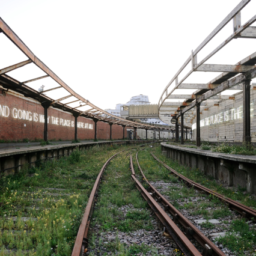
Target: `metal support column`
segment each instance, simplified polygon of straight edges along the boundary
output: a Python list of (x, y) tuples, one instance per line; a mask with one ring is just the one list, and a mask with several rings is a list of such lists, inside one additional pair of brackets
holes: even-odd
[(250, 86), (251, 80), (245, 80), (243, 83), (243, 142), (246, 147), (249, 147), (251, 144), (251, 131), (250, 122), (251, 124), (250, 117)]
[(147, 132), (148, 130), (146, 128), (146, 141), (148, 139), (147, 136)]
[(112, 140), (112, 127), (113, 123), (109, 123), (110, 127), (110, 140)]
[(42, 105), (44, 109), (44, 141), (48, 141), (48, 109), (50, 105), (49, 103), (42, 103)]
[(175, 137), (176, 135), (175, 141), (178, 142), (179, 140), (179, 129), (178, 122), (178, 118), (176, 118), (175, 131)]
[(97, 119), (93, 119), (94, 123), (94, 141), (97, 141), (97, 124), (98, 120)]
[(122, 124), (123, 130), (123, 139), (125, 139), (125, 127), (127, 126), (123, 125)]
[(137, 127), (134, 127), (134, 140), (136, 140), (136, 135)]
[(161, 132), (160, 134), (161, 130), (159, 130), (159, 141), (161, 138)]
[(196, 143), (197, 147), (200, 147), (201, 143), (200, 136), (200, 103), (197, 103), (196, 106)]
[(186, 139), (187, 140), (188, 139), (187, 134), (187, 128), (185, 128), (186, 134), (185, 140)]
[(181, 144), (184, 144), (184, 114), (181, 114)]
[(77, 119), (79, 115), (78, 112), (77, 114), (73, 114), (75, 118), (75, 121), (74, 126), (75, 124), (74, 138), (75, 141), (78, 141), (77, 134)]

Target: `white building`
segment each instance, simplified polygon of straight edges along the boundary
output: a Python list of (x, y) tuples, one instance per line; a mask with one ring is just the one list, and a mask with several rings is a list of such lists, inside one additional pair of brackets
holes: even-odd
[[(123, 106), (138, 105), (145, 105), (150, 104), (150, 102), (148, 96), (141, 94), (140, 95), (134, 96), (125, 104), (116, 104), (116, 105), (115, 109), (106, 109), (107, 112), (114, 115), (119, 116), (121, 116), (121, 111), (123, 110)], [(161, 119), (155, 118), (151, 118), (149, 119), (141, 119), (142, 122), (151, 124), (168, 125), (160, 120)]]

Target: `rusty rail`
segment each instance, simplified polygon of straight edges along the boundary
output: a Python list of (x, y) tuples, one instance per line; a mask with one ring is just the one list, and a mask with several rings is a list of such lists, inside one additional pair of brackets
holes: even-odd
[(155, 160), (162, 164), (164, 167), (170, 171), (180, 179), (184, 180), (187, 184), (189, 186), (202, 191), (206, 193), (214, 196), (218, 198), (226, 204), (229, 208), (238, 212), (244, 217), (250, 219), (256, 220), (256, 210), (255, 210), (236, 201), (226, 197), (212, 190), (205, 187), (200, 184), (193, 181), (184, 176), (173, 169), (160, 160), (152, 153), (151, 154)]
[(134, 181), (136, 184), (137, 189), (139, 190), (143, 197), (147, 202), (156, 215), (157, 217), (165, 227), (167, 231), (171, 236), (177, 245), (185, 255), (192, 256), (202, 256), (202, 255), (189, 240), (184, 234), (171, 219), (167, 214), (153, 198), (142, 185), (136, 178), (133, 166), (132, 157), (130, 157), (130, 165), (132, 174), (131, 176)]
[(138, 167), (144, 179), (149, 186), (151, 191), (152, 191), (152, 196), (156, 198), (157, 202), (161, 202), (165, 209), (165, 211), (168, 211), (174, 218), (177, 221), (183, 226), (186, 231), (187, 236), (193, 236), (193, 238), (197, 240), (200, 245), (204, 248), (203, 255), (224, 256), (226, 255), (212, 242), (198, 229), (184, 216), (160, 193), (157, 190), (154, 186), (150, 184), (147, 179), (143, 172), (138, 160), (138, 152), (136, 155), (136, 159)]
[(109, 158), (106, 162), (101, 169), (100, 173), (98, 175), (92, 190), (83, 216), (82, 221), (79, 228), (76, 239), (73, 249), (72, 254), (72, 256), (81, 256), (86, 248), (88, 244), (88, 241), (87, 236), (89, 228), (90, 220), (93, 210), (94, 203), (97, 190), (99, 186), (100, 181), (102, 177), (102, 175), (105, 169), (109, 163), (118, 153), (116, 153), (116, 154)]

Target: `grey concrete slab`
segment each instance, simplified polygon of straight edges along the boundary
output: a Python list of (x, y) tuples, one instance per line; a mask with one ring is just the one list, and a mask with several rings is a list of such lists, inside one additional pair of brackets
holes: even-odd
[(181, 146), (171, 145), (164, 142), (163, 141), (160, 145), (164, 147), (182, 151), (195, 154), (198, 155), (211, 157), (221, 159), (229, 160), (237, 162), (243, 162), (256, 164), (256, 156), (248, 155), (247, 155), (227, 154), (215, 152), (208, 151), (199, 149), (182, 147)]
[[(197, 219), (199, 220), (195, 220), (194, 219), (195, 223), (200, 224), (206, 223), (207, 221), (206, 219)], [(208, 222), (214, 224), (218, 224), (221, 222), (219, 220), (215, 219), (212, 219), (208, 220)]]

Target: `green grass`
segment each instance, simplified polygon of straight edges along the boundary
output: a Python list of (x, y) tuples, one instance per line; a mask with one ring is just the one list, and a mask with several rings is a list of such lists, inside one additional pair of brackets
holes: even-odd
[[(188, 167), (184, 166), (177, 162), (169, 158), (167, 158), (161, 154), (161, 148), (159, 147), (155, 147), (154, 150), (154, 154), (162, 161), (175, 170), (179, 173), (196, 182), (206, 187), (223, 195), (239, 202), (245, 205), (253, 208), (256, 209), (256, 201), (251, 195), (246, 193), (244, 195), (244, 189), (238, 188), (236, 192), (232, 189), (223, 187), (223, 186), (216, 181), (211, 177), (202, 174), (202, 172), (197, 169), (192, 169)], [(151, 155), (148, 155), (148, 158), (150, 158), (155, 161)], [(215, 196), (210, 196), (210, 199), (213, 200)], [(216, 201), (220, 201), (216, 198), (215, 199)]]
[(254, 229), (249, 227), (248, 223), (243, 219), (241, 220), (236, 220), (232, 221), (232, 223), (229, 229), (229, 232), (223, 237), (216, 239), (217, 241), (225, 246), (229, 249), (237, 253), (237, 255), (245, 255), (243, 252), (248, 251), (246, 255), (256, 255), (255, 250), (256, 239), (256, 235), (255, 228)]
[(208, 229), (212, 229), (216, 226), (208, 221), (205, 222), (200, 225), (204, 228)]
[(247, 147), (243, 145), (244, 146), (232, 145), (228, 145), (224, 143), (212, 148), (212, 151), (215, 152), (225, 153), (232, 154), (250, 155), (256, 155), (256, 150), (253, 146)]
[[(69, 157), (64, 157), (58, 160), (45, 162), (38, 161), (35, 167), (29, 168), (25, 165), (20, 172), (13, 176), (1, 176), (0, 197), (0, 255), (4, 255), (5, 248), (13, 249), (13, 255), (37, 255), (42, 256), (59, 255), (70, 255), (86, 204), (97, 175), (107, 159), (120, 149), (117, 147), (94, 147), (83, 152), (77, 151), (73, 151)], [(29, 218), (25, 223), (22, 219), (22, 217)], [(52, 190), (48, 188), (58, 188), (64, 190)], [(88, 175), (91, 179), (85, 179)]]
[[(93, 228), (100, 227), (99, 233), (111, 231), (112, 232), (130, 232), (142, 229), (149, 231), (154, 229), (152, 222), (153, 219), (148, 209), (147, 204), (138, 191), (131, 177), (131, 173), (129, 169), (129, 158), (130, 154), (126, 152), (123, 152), (113, 159), (105, 170), (102, 183), (99, 190), (99, 195), (97, 205), (92, 217), (93, 220), (91, 224)], [(129, 246), (122, 244), (117, 238), (115, 242), (108, 243), (105, 247), (115, 255), (135, 255), (139, 253), (144, 254), (153, 248), (146, 245), (141, 245), (133, 244)], [(94, 241), (93, 237), (97, 234), (93, 231), (89, 235), (89, 249), (94, 251), (89, 253), (94, 256), (96, 248), (100, 249), (101, 247), (98, 241)], [(127, 213), (125, 213), (119, 208), (129, 206)], [(133, 155), (136, 151), (132, 151)]]

